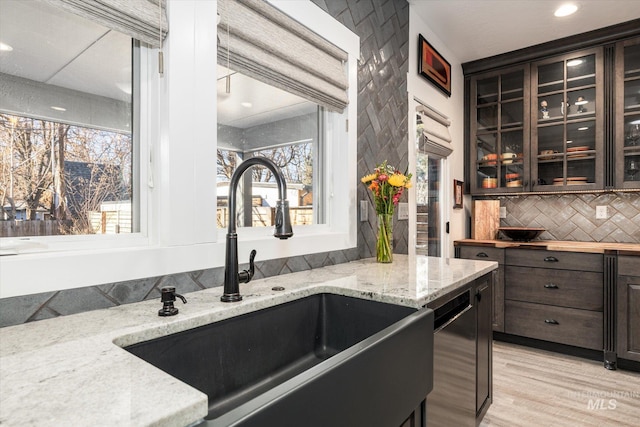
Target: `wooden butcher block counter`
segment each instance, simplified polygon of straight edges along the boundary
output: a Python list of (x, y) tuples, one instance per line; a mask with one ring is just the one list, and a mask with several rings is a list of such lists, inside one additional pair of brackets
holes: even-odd
[(585, 242), (577, 241), (536, 240), (528, 242), (520, 242), (509, 240), (486, 240), (464, 239), (455, 242), (455, 246), (482, 246), (498, 248), (521, 248), (534, 249), (538, 248), (547, 250), (558, 251), (595, 253), (609, 253), (616, 252), (621, 255), (640, 256), (640, 244), (628, 243)]

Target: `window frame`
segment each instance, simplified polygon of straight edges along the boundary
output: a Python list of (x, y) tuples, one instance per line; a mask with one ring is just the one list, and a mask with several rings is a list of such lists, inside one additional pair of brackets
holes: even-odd
[[(157, 50), (142, 47), (141, 78), (139, 119), (140, 151), (139, 155), (140, 205), (145, 208), (146, 235), (116, 236), (118, 241), (127, 236), (132, 241), (119, 245), (112, 236), (90, 236), (85, 246), (71, 244), (59, 251), (47, 251), (0, 257), (0, 298), (112, 283), (224, 266), (225, 239), (218, 234), (216, 224), (216, 132), (209, 126), (193, 126), (193, 123), (208, 123), (217, 116), (216, 97), (216, 48), (216, 1), (183, 2), (178, 0), (167, 0), (168, 15), (171, 31), (164, 43), (164, 77), (159, 77)], [(239, 230), (239, 262), (247, 262), (250, 250), (257, 249), (259, 261), (353, 248), (357, 246), (356, 200), (357, 94), (357, 61), (360, 38), (310, 1), (298, 2), (271, 0), (274, 5), (341, 48), (348, 52), (349, 105), (342, 114), (332, 113), (333, 119), (325, 122), (327, 172), (324, 177), (328, 202), (325, 224), (294, 228), (294, 237), (285, 241), (274, 239), (272, 228)]]
[[(323, 122), (319, 127), (324, 132), (324, 138), (319, 138), (319, 143), (324, 145), (323, 161), (328, 165), (334, 165), (329, 174), (327, 168), (323, 168), (320, 177), (327, 205), (324, 210), (324, 223), (294, 228), (294, 237), (285, 241), (280, 242), (273, 238), (273, 229), (269, 227), (242, 227), (238, 229), (239, 262), (248, 262), (248, 255), (252, 249), (257, 249), (258, 253), (257, 259), (264, 260), (353, 248), (357, 246), (356, 191), (357, 173), (356, 169), (357, 157), (356, 153), (357, 139), (355, 124), (357, 123), (357, 59), (359, 55), (359, 37), (342, 25), (310, 1), (300, 2), (292, 2), (285, 0), (269, 0), (273, 5), (348, 53), (349, 104), (343, 113), (325, 111)], [(218, 240), (224, 243), (227, 230), (220, 229), (218, 233)]]

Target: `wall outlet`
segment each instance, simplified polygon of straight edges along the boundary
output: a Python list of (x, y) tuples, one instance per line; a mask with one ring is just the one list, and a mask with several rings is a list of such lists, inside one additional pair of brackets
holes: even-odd
[(608, 217), (608, 206), (604, 205), (602, 206), (596, 206), (596, 219), (607, 219)]
[(500, 219), (505, 219), (507, 215), (506, 207), (500, 207), (500, 210), (499, 215)]
[(364, 222), (368, 221), (368, 204), (367, 200), (361, 200), (360, 203), (360, 222)]
[(400, 202), (398, 205), (398, 220), (408, 220), (409, 216), (409, 212), (408, 203), (404, 202)]

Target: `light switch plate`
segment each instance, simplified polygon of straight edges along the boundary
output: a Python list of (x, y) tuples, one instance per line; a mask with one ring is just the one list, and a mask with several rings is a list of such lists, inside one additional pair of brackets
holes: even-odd
[(398, 205), (398, 220), (407, 220), (409, 216), (409, 214), (408, 203), (404, 202), (400, 202)]
[(596, 206), (596, 219), (607, 219), (608, 217), (608, 210), (606, 205), (602, 205), (600, 206)]
[(365, 200), (361, 200), (360, 203), (360, 222), (364, 222), (368, 221), (368, 202)]
[(506, 207), (500, 207), (500, 210), (499, 215), (500, 219), (502, 219), (506, 218), (507, 214)]

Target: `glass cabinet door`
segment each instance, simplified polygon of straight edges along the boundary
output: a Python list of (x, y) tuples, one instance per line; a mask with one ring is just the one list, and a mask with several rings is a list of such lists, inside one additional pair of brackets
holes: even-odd
[(473, 116), (471, 122), (471, 137), (474, 142), (471, 151), (471, 159), (474, 169), (471, 175), (471, 190), (472, 194), (514, 192), (523, 191), (529, 171), (524, 158), (529, 146), (528, 128), (529, 114), (528, 107), (529, 103), (524, 101), (529, 89), (529, 81), (528, 68), (520, 67), (496, 73), (483, 75), (472, 80), (471, 112)]
[(546, 191), (585, 190), (603, 188), (602, 127), (603, 70), (601, 48), (543, 61), (533, 64), (532, 75), (533, 92), (531, 101), (532, 133), (531, 165), (532, 171), (533, 191)]
[(616, 46), (616, 93), (623, 93), (624, 97), (618, 96), (616, 100), (616, 187), (621, 188), (640, 188), (640, 38), (620, 43)]

